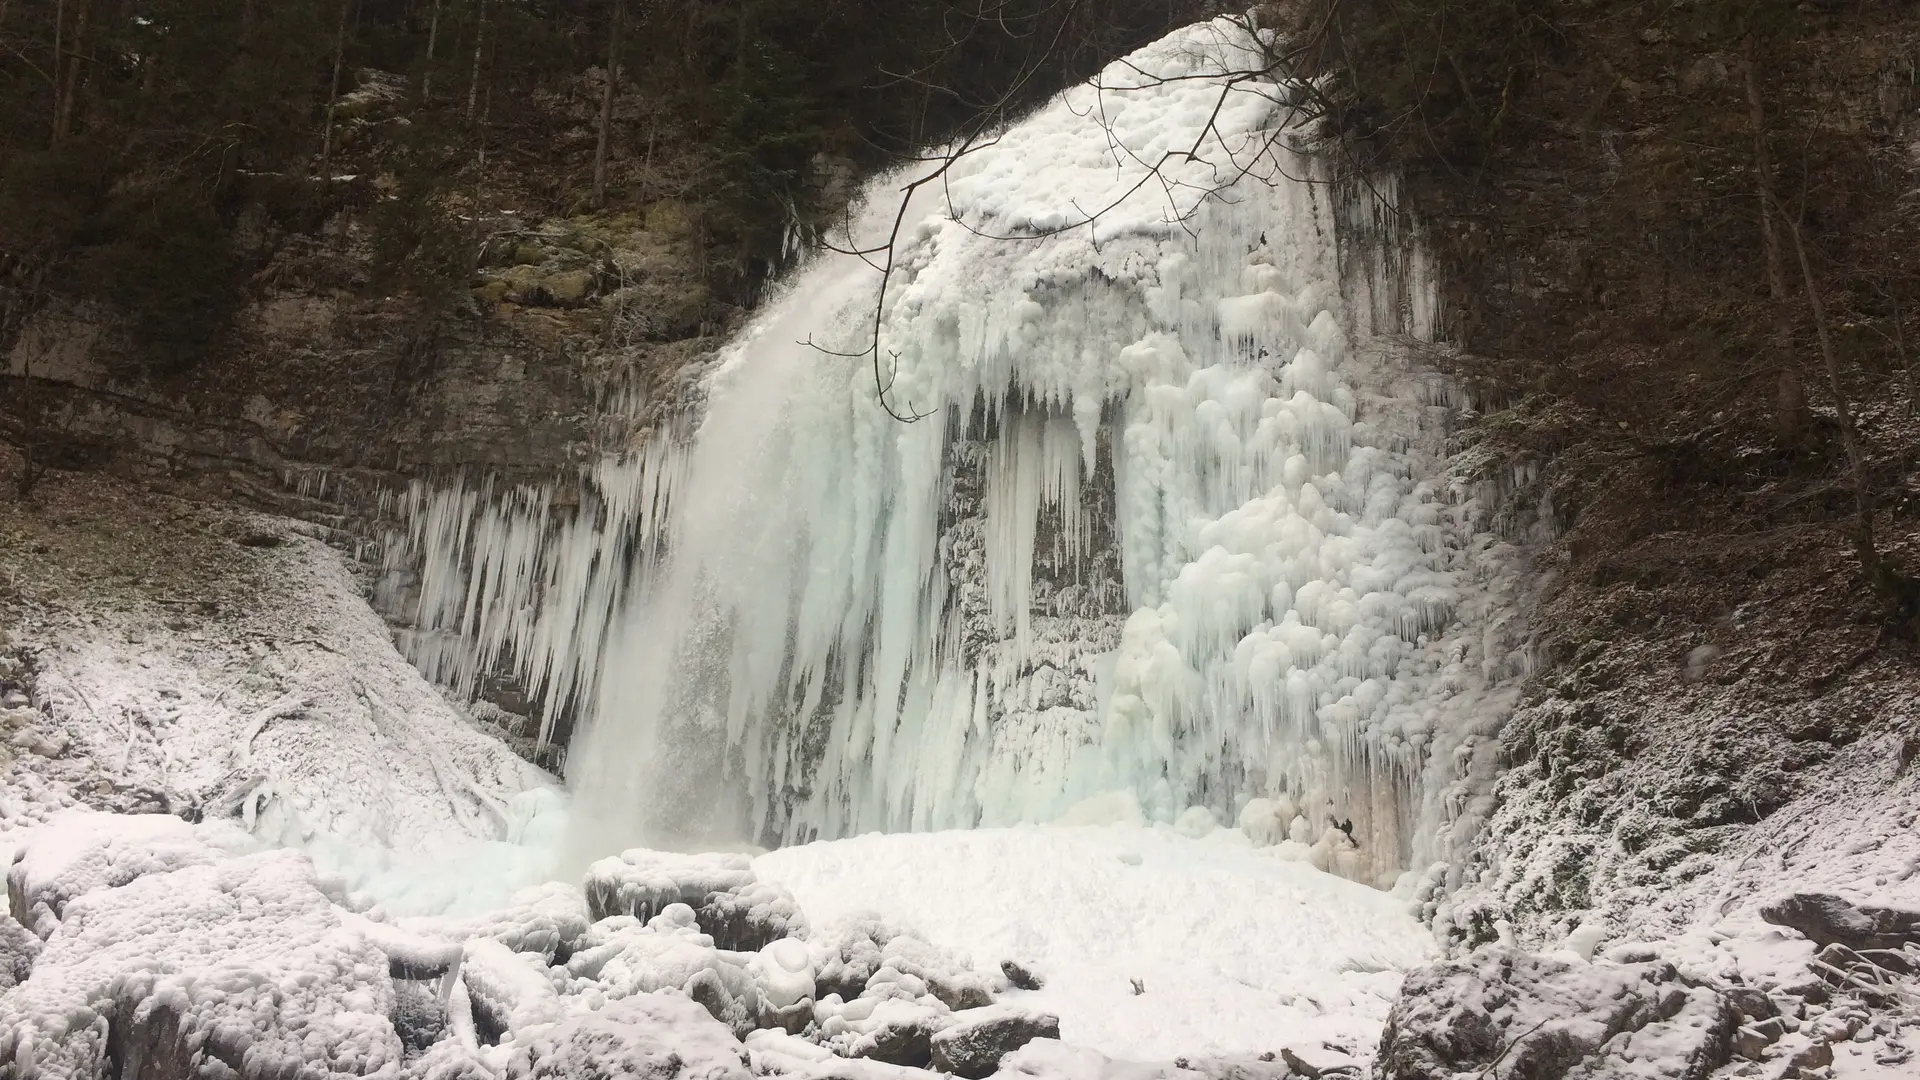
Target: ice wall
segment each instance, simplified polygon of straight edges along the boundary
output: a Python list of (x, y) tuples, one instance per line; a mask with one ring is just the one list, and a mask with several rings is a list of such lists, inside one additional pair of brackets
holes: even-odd
[[(838, 247), (882, 249), (899, 214), (884, 297), (876, 256), (820, 254), (727, 352), (713, 374), (698, 429), (591, 469), (561, 508), (552, 489), (416, 488), (405, 501), (412, 532), (395, 552), (421, 569), (417, 653), (433, 675), (464, 686), (503, 665), (587, 720), (568, 753), (582, 846), (762, 841), (1053, 819), (1090, 797), (1127, 790), (1151, 816), (1170, 821), (1193, 805), (1230, 820), (1250, 802), (1298, 840), (1352, 832), (1348, 871), (1374, 878), (1444, 855), (1446, 828), (1464, 815), (1517, 657), (1488, 615), (1499, 552), (1471, 528), (1473, 509), (1444, 490), (1445, 387), (1397, 360), (1396, 335), (1424, 333), (1433, 320), (1416, 249), (1348, 246), (1355, 209), (1334, 198), (1326, 165), (1301, 147), (1286, 83), (1243, 75), (1268, 65), (1257, 39), (1228, 19), (1188, 28), (1134, 55), (961, 159), (902, 206), (902, 187), (926, 167), (878, 179)], [(887, 406), (883, 410), (868, 349), (878, 345)]]

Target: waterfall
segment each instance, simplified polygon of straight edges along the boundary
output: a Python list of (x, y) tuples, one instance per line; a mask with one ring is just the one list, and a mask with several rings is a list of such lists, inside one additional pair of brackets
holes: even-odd
[[(398, 504), (409, 529), (392, 550), (419, 574), (414, 656), (433, 677), (469, 690), (489, 671), (511, 669), (542, 698), (545, 721), (579, 715), (566, 765), (581, 845), (787, 843), (879, 830), (919, 830), (1053, 820), (1087, 800), (1125, 792), (1149, 817), (1171, 822), (1198, 807), (1230, 822), (1253, 805), (1306, 843), (1336, 828), (1359, 844), (1347, 870), (1376, 881), (1446, 856), (1446, 829), (1472, 811), (1508, 686), (1524, 661), (1498, 616), (1505, 551), (1475, 528), (1477, 508), (1450, 491), (1443, 448), (1452, 395), (1396, 344), (1432, 327), (1432, 305), (1417, 247), (1362, 250), (1328, 164), (1309, 150), (1286, 83), (1239, 74), (1268, 66), (1259, 38), (1226, 18), (1188, 28), (1140, 51), (958, 159), (939, 180), (902, 192), (928, 165), (877, 178), (834, 245), (869, 255), (818, 253), (718, 360), (698, 418), (557, 488), (416, 485)], [(879, 267), (897, 218), (884, 294)]]

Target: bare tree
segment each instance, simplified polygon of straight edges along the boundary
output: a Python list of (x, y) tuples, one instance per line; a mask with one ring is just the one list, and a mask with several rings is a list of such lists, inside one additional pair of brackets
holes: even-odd
[(609, 137), (619, 74), (619, 44), (625, 10), (625, 0), (614, 0), (609, 33), (605, 72), (594, 161), (592, 207), (597, 210), (605, 206), (606, 195), (606, 171)]
[[(1173, 220), (1186, 223), (1208, 199), (1250, 177), (1271, 183), (1286, 176), (1274, 153), (1300, 124), (1326, 115), (1334, 105), (1312, 81), (1286, 79), (1309, 50), (1322, 48), (1326, 28), (1282, 45), (1260, 29), (1257, 12), (1231, 17), (1232, 32), (1253, 49), (1253, 63), (1167, 77), (1120, 61), (1132, 78), (1112, 86), (1097, 77), (1089, 84), (1097, 99), (1090, 116), (1105, 128), (1114, 164), (1140, 167), (1139, 179), (1104, 205), (1079, 209), (1079, 217), (1058, 226), (999, 235), (973, 230), (976, 234), (1011, 242), (1039, 241), (1084, 228), (1094, 228), (1103, 217), (1147, 188), (1157, 186), (1168, 200)], [(958, 162), (995, 144), (1034, 79), (1065, 50), (1082, 0), (1061, 0), (1051, 30), (1008, 86), (973, 118), (943, 151), (916, 159), (926, 168), (898, 190), (898, 204), (885, 237), (868, 246), (856, 247), (848, 224), (846, 246), (825, 242), (827, 249), (864, 259), (881, 277), (864, 349), (849, 351), (829, 348), (809, 339), (807, 345), (831, 355), (870, 360), (877, 398), (893, 419), (910, 424), (931, 415), (909, 404), (902, 410), (891, 400), (898, 356), (884, 353), (881, 342), (887, 293), (908, 208), (921, 188), (940, 187), (950, 217), (958, 222), (947, 181)], [(1210, 112), (1189, 145), (1147, 158), (1117, 135), (1108, 119), (1105, 96), (1189, 81), (1217, 82), (1220, 86)], [(1256, 145), (1233, 150), (1217, 126), (1220, 115), (1235, 94), (1261, 94), (1286, 111)], [(1170, 175), (1169, 167), (1189, 163), (1212, 166), (1212, 178), (1202, 186)], [(909, 83), (921, 80), (917, 73), (897, 77)], [(1219, 145), (1209, 150), (1209, 137)]]

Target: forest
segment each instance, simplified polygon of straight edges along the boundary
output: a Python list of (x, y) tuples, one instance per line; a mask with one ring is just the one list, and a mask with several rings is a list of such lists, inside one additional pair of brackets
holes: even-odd
[(176, 375), (218, 346), (220, 331), (263, 252), (242, 233), (266, 228), (309, 235), (347, 208), (377, 221), (378, 288), (428, 296), (464, 288), (484, 237), (475, 236), (482, 205), (512, 200), (518, 212), (551, 215), (677, 203), (699, 229), (711, 285), (746, 301), (787, 253), (789, 236), (839, 209), (847, 193), (822, 178), (898, 161), (968, 125), (996, 124), (1194, 13), (1195, 5), (1156, 0), (1085, 3), (1050, 0), (740, 0), (6, 0), (0, 10), (0, 343), (47, 301), (104, 303), (133, 322), (140, 355), (127, 358), (128, 375)]

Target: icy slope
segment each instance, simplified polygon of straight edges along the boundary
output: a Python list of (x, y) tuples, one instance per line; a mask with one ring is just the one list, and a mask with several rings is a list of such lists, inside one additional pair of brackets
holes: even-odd
[[(0, 861), (10, 854), (10, 836), (63, 805), (234, 820), (262, 842), (308, 849), (326, 873), (362, 889), (389, 875), (381, 890), (391, 903), (437, 909), (458, 901), (469, 885), (503, 896), (501, 881), (538, 869), (529, 850), (502, 842), (533, 829), (553, 800), (550, 778), (478, 730), (398, 653), (342, 557), (294, 522), (199, 506), (141, 492), (106, 477), (54, 474), (32, 501), (0, 515), (0, 613), (0, 678), (29, 688), (21, 708), (0, 707), (13, 761), (0, 757)], [(483, 865), (497, 856), (513, 866)]]
[[(868, 259), (822, 254), (722, 357), (696, 431), (591, 471), (576, 512), (559, 489), (416, 488), (403, 503), (413, 529), (395, 551), (419, 564), (421, 637), (411, 648), (432, 673), (466, 683), (500, 663), (545, 692), (550, 716), (577, 704), (586, 718), (568, 769), (581, 801), (582, 855), (633, 842), (700, 844), (1045, 821), (1090, 795), (1127, 789), (1161, 822), (1201, 805), (1229, 821), (1253, 798), (1283, 799), (1313, 839), (1349, 821), (1362, 853), (1352, 870), (1377, 881), (1443, 855), (1490, 762), (1488, 732), (1506, 705), (1501, 681), (1525, 665), (1488, 600), (1504, 558), (1444, 488), (1445, 390), (1399, 363), (1379, 335), (1424, 330), (1429, 310), (1420, 274), (1369, 281), (1370, 252), (1345, 251), (1324, 163), (1296, 150), (1287, 86), (1244, 74), (1269, 66), (1262, 41), (1229, 19), (1174, 33), (966, 155), (906, 205), (886, 287)], [(912, 170), (876, 180), (841, 244), (884, 247)]]

